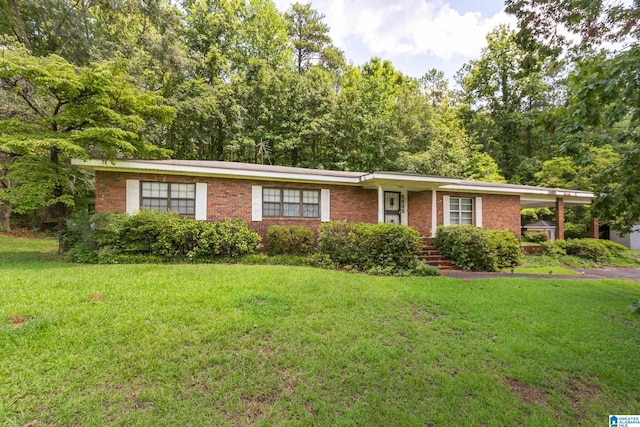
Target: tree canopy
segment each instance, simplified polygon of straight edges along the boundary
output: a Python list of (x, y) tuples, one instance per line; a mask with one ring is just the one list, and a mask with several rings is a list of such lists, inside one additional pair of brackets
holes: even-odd
[(271, 0), (91, 0), (0, 0), (0, 198), (4, 212), (24, 215), (45, 209), (61, 220), (91, 189), (91, 180), (69, 166), (69, 158), (158, 157), (236, 161), (306, 167), (369, 171), (384, 169), (481, 180), (590, 189), (599, 193), (593, 214), (627, 232), (640, 218), (640, 157), (637, 125), (640, 112), (637, 4), (622, 1), (540, 0), (507, 0), (507, 11), (518, 19), (518, 29), (500, 26), (489, 32), (485, 49), (459, 71), (453, 87), (440, 70), (426, 70), (421, 78), (408, 77), (385, 58), (372, 58), (360, 65), (351, 64), (333, 42), (325, 18), (308, 3), (292, 3), (285, 12), (279, 12)]

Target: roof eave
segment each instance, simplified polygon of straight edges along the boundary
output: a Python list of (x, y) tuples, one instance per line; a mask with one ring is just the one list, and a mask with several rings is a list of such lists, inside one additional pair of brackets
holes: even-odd
[(262, 180), (277, 181), (286, 181), (352, 185), (358, 185), (360, 176), (352, 177), (306, 174), (287, 172), (275, 172), (244, 169), (208, 168), (210, 167), (178, 165), (119, 160), (112, 162), (94, 159), (85, 161), (72, 158), (71, 163), (76, 166), (93, 171), (102, 171), (138, 173), (160, 173), (178, 175), (203, 176)]

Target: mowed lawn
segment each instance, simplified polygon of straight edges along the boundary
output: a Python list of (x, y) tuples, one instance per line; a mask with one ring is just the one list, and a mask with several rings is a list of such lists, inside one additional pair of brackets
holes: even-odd
[(640, 317), (626, 308), (640, 297), (640, 284), (628, 281), (577, 281), (557, 279), (498, 279), (467, 281), (444, 278), (388, 278), (313, 269), (276, 266), (217, 265), (72, 265), (56, 259), (52, 241), (0, 237), (0, 424), (5, 425), (341, 425), (528, 425), (606, 425), (609, 414), (638, 414), (640, 408)]

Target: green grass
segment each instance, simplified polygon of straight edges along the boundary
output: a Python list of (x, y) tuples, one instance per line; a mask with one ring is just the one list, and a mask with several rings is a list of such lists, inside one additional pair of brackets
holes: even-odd
[(518, 279), (513, 278), (464, 281), (441, 277), (417, 278), (387, 278), (300, 267), (233, 265), (72, 265), (57, 260), (54, 242), (0, 238), (0, 424), (5, 425), (326, 425), (602, 425), (608, 414), (637, 413), (640, 403), (639, 316), (626, 308), (640, 297), (640, 284), (628, 281), (590, 281)]
[[(518, 274), (533, 274), (546, 275), (550, 274), (555, 275), (572, 275), (579, 274), (578, 272), (563, 267), (553, 266), (528, 266), (524, 265), (522, 266), (514, 267), (513, 273)], [(511, 272), (511, 269), (505, 269), (504, 272)]]

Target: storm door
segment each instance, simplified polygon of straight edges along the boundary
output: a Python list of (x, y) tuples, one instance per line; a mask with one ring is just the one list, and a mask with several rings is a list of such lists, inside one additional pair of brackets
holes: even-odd
[(384, 222), (386, 223), (401, 224), (401, 192), (384, 191)]

